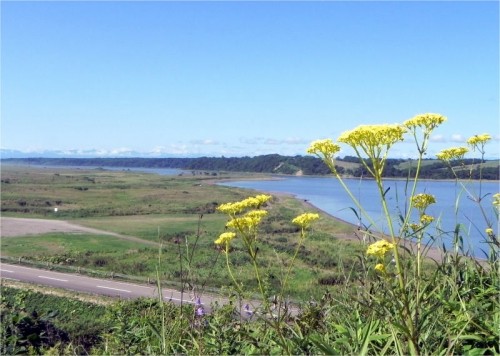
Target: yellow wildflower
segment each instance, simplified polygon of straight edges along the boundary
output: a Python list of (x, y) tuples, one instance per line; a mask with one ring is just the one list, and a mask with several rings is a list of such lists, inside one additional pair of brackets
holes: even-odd
[(239, 217), (232, 218), (231, 220), (227, 222), (226, 227), (236, 229), (242, 232), (255, 229), (259, 224), (264, 216), (267, 215), (267, 211), (263, 210), (252, 210), (243, 216)]
[(315, 213), (305, 213), (295, 217), (291, 222), (299, 226), (304, 229), (310, 226), (311, 222), (315, 221), (315, 220), (319, 219), (319, 214)]
[(253, 219), (249, 217), (245, 216), (245, 217), (234, 218), (229, 221), (226, 225), (226, 227), (231, 228), (233, 228), (242, 231), (250, 230), (256, 227), (258, 223), (257, 219)]
[(353, 147), (360, 147), (364, 149), (367, 154), (372, 150), (368, 149), (383, 146), (390, 146), (399, 141), (403, 141), (403, 134), (407, 131), (402, 125), (396, 124), (391, 125), (389, 124), (383, 124), (381, 125), (362, 125), (350, 131), (344, 132), (337, 141), (345, 143)]
[(232, 239), (236, 237), (236, 234), (233, 232), (224, 232), (226, 233), (222, 233), (216, 241), (215, 239), (215, 244), (220, 245), (225, 244), (229, 244), (229, 243)]
[(431, 223), (433, 220), (434, 222), (434, 217), (427, 215), (426, 216), (425, 214), (420, 217), (420, 221), (423, 225), (427, 225)]
[(272, 198), (270, 195), (261, 194), (254, 197), (249, 197), (243, 200), (238, 202), (222, 204), (216, 209), (221, 212), (226, 213), (232, 216), (238, 214), (247, 209), (254, 208), (259, 208), (266, 202)]
[(326, 157), (328, 157), (332, 156), (338, 152), (340, 151), (340, 146), (336, 144), (330, 139), (325, 139), (321, 140), (317, 140), (312, 142), (307, 150), (307, 153), (312, 154), (320, 155), (320, 154)]
[(429, 113), (424, 114), (419, 114), (408, 120), (403, 123), (407, 128), (412, 129), (419, 127), (423, 128), (425, 133), (428, 134), (435, 128), (442, 123), (448, 119), (446, 117), (439, 114)]
[(247, 213), (246, 216), (252, 218), (261, 218), (267, 215), (269, 213), (265, 210), (252, 210)]
[(257, 208), (261, 206), (263, 204), (270, 200), (273, 197), (270, 195), (262, 194), (254, 196), (256, 200), (257, 198), (258, 204)]
[(411, 223), (410, 225), (411, 229), (415, 232), (421, 229), (421, 226), (419, 224)]
[(383, 258), (387, 252), (393, 249), (395, 245), (385, 240), (380, 240), (370, 245), (366, 251), (367, 255), (371, 255), (375, 256), (379, 258)]
[(218, 211), (229, 214), (230, 215), (234, 215), (240, 212), (244, 209), (244, 207), (240, 202), (236, 202), (234, 203), (228, 203), (222, 204), (219, 206), (217, 208)]
[(483, 144), (490, 140), (491, 140), (491, 136), (488, 134), (484, 134), (480, 135), (475, 135), (469, 138), (467, 141), (468, 144), (473, 147), (479, 144)]
[(381, 273), (385, 274), (386, 272), (385, 266), (383, 264), (379, 263), (380, 264), (375, 264), (377, 265), (373, 268), (377, 271)]
[(363, 125), (359, 126), (353, 130), (345, 132), (339, 137), (338, 141), (345, 143), (353, 147), (357, 155), (361, 158), (361, 150), (369, 157), (372, 162), (373, 168), (368, 166), (363, 159), (362, 163), (377, 180), (381, 178), (389, 148), (398, 141), (403, 141), (403, 135), (406, 131), (406, 128), (398, 124), (391, 125), (387, 124), (381, 125)]
[(262, 217), (266, 216), (268, 212), (264, 210), (252, 210), (245, 215), (245, 217), (248, 221), (248, 226), (251, 227), (257, 226), (261, 221)]
[(412, 196), (411, 201), (413, 206), (418, 209), (422, 211), (423, 211), (430, 205), (436, 203), (435, 197), (434, 196), (429, 194), (428, 194), (423, 193)]
[(493, 200), (492, 204), (497, 207), (499, 207), (500, 205), (500, 193), (497, 193), (493, 195)]
[(468, 148), (464, 147), (452, 147), (454, 148), (445, 149), (436, 155), (438, 159), (445, 161), (448, 161), (456, 159), (462, 159), (465, 154), (469, 151)]

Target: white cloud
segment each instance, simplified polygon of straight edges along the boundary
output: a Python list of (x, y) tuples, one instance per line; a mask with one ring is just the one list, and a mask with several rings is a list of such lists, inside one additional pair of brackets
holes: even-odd
[(311, 141), (306, 139), (291, 137), (283, 139), (270, 138), (260, 137), (255, 137), (253, 138), (240, 138), (239, 141), (244, 144), (253, 145), (275, 145), (273, 146), (280, 145), (308, 145)]
[(240, 143), (250, 145), (262, 144), (266, 139), (262, 137), (257, 137), (251, 138), (243, 137), (239, 139), (239, 141)]
[(442, 135), (440, 134), (436, 134), (438, 135), (433, 135), (430, 139), (431, 142), (446, 142), (446, 138)]
[(464, 143), (466, 142), (466, 138), (464, 138), (464, 136), (460, 134), (453, 134), (451, 137), (451, 142)]
[(148, 153), (157, 156), (162, 156), (171, 154), (176, 155), (186, 155), (190, 153), (189, 149), (190, 147), (189, 145), (183, 144), (171, 144), (167, 147), (163, 146), (157, 146), (151, 151)]
[(211, 139), (204, 139), (202, 140), (194, 140), (190, 141), (191, 144), (200, 145), (219, 145), (219, 142), (216, 141)]

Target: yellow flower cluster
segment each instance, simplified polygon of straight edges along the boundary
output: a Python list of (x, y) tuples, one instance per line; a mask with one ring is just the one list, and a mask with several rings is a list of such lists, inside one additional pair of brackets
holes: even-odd
[[(255, 240), (255, 236), (250, 236), (256, 233), (256, 229), (263, 217), (267, 215), (267, 211), (263, 210), (258, 210), (261, 206), (272, 198), (272, 196), (262, 194), (250, 197), (238, 202), (222, 204), (216, 209), (219, 211), (227, 214), (231, 217), (226, 226), (227, 228), (231, 228), (235, 230), (235, 232), (226, 232), (220, 235), (214, 243), (220, 245), (225, 243), (228, 245), (231, 240), (236, 237), (237, 232), (241, 233), (245, 239), (251, 240)], [(253, 209), (243, 215), (242, 214), (249, 209)]]
[(434, 217), (433, 216), (425, 215), (425, 214), (421, 216), (420, 219), (421, 224), (425, 226), (429, 224), (434, 221)]
[(383, 264), (379, 263), (373, 268), (377, 271), (383, 274), (387, 273), (386, 272), (385, 266)]
[(412, 196), (411, 201), (413, 206), (418, 209), (422, 211), (426, 209), (429, 205), (436, 203), (435, 197), (434, 196), (429, 194), (428, 194), (423, 193)]
[(224, 232), (226, 233), (222, 233), (216, 241), (215, 239), (215, 244), (220, 245), (226, 244), (227, 246), (232, 239), (236, 237), (236, 234), (233, 232)]
[(229, 215), (233, 216), (247, 209), (256, 209), (260, 208), (263, 204), (272, 198), (270, 195), (266, 195), (262, 194), (263, 195), (258, 195), (254, 197), (250, 197), (238, 202), (221, 204), (217, 209), (218, 211), (229, 214)]
[(475, 135), (468, 139), (467, 142), (470, 146), (475, 146), (479, 144), (483, 144), (490, 140), (491, 138), (492, 137), (488, 134), (484, 134), (480, 135)]
[(266, 216), (268, 211), (262, 210), (252, 210), (243, 216), (239, 217), (232, 218), (226, 225), (226, 227), (231, 228), (237, 229), (241, 231), (249, 230), (250, 231), (256, 227), (261, 221), (262, 217)]
[(340, 151), (340, 146), (336, 144), (330, 139), (324, 139), (322, 140), (317, 140), (312, 142), (307, 150), (307, 153), (311, 154), (322, 155), (325, 157), (331, 157)]
[(293, 223), (299, 226), (304, 229), (309, 227), (312, 222), (318, 219), (319, 219), (319, 214), (315, 213), (305, 213), (298, 216), (292, 220), (292, 224)]
[(469, 151), (468, 148), (464, 147), (452, 147), (454, 148), (445, 149), (436, 155), (438, 159), (445, 161), (448, 161), (456, 159), (462, 159), (465, 154)]
[(410, 224), (411, 229), (415, 232), (421, 229), (421, 225), (413, 223)]
[(448, 119), (444, 116), (439, 114), (427, 113), (425, 114), (421, 114), (417, 115), (410, 119), (404, 122), (403, 124), (410, 129), (414, 128), (419, 127), (423, 128), (425, 133), (429, 133), (435, 128), (442, 123)]
[(388, 252), (394, 248), (394, 244), (391, 243), (385, 240), (379, 240), (369, 246), (366, 252), (367, 255), (372, 255), (379, 258), (384, 258), (387, 252)]
[(493, 200), (492, 204), (497, 207), (500, 207), (500, 193), (497, 193), (493, 195)]
[(380, 147), (388, 147), (399, 141), (403, 141), (403, 136), (406, 130), (402, 125), (396, 124), (384, 124), (380, 125), (362, 125), (350, 131), (346, 131), (339, 137), (338, 141), (349, 145), (353, 147), (362, 147), (366, 153), (372, 152), (371, 148)]

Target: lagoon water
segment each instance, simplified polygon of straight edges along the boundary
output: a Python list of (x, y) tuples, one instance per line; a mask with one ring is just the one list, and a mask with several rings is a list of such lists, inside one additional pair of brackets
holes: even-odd
[[(420, 180), (414, 194), (427, 193), (435, 196), (437, 202), (427, 209), (426, 214), (436, 217), (429, 232), (433, 232), (432, 228), (436, 228), (439, 238), (433, 246), (450, 248), (454, 229), (459, 223), (465, 247), (477, 258), (484, 258), (488, 247), (485, 243), (485, 229), (489, 223), (498, 235), (498, 220), (492, 207), (492, 196), (500, 191), (500, 186), (498, 181), (467, 182)], [(387, 232), (388, 228), (375, 181), (368, 179), (346, 179), (345, 183), (373, 221), (371, 221), (360, 212), (339, 182), (333, 177), (308, 177), (279, 176), (269, 180), (249, 180), (218, 183), (222, 185), (243, 188), (272, 193), (275, 192), (293, 194), (297, 199), (302, 199), (331, 215), (355, 225), (368, 226), (373, 230)], [(406, 187), (406, 180), (385, 180), (385, 189), (389, 189), (386, 195), (396, 231), (400, 225), (398, 216), (405, 213), (405, 205), (410, 194), (411, 186)], [(162, 175), (177, 175), (189, 172), (180, 169), (111, 167), (85, 167), (76, 168), (94, 169), (101, 168), (112, 170), (145, 172)], [(482, 198), (483, 212), (473, 199)], [(418, 219), (415, 214), (412, 221)]]
[[(418, 183), (415, 194), (427, 193), (435, 196), (437, 202), (427, 209), (426, 213), (435, 217), (436, 221), (431, 224), (430, 233), (434, 227), (438, 229), (437, 233), (442, 238), (435, 242), (435, 247), (442, 247), (443, 243), (449, 249), (451, 245), (453, 233), (457, 224), (461, 224), (461, 234), (466, 249), (470, 250), (476, 257), (483, 258), (489, 247), (484, 243), (487, 220), (493, 227), (494, 231), (498, 233), (498, 221), (492, 206), (492, 196), (500, 191), (499, 182), (463, 182), (423, 180)], [(329, 214), (356, 225), (370, 226), (370, 229), (387, 232), (388, 226), (383, 213), (376, 184), (373, 180), (348, 179), (344, 180), (354, 196), (372, 218), (372, 222), (360, 213), (351, 199), (336, 178), (314, 177), (284, 177), (279, 179), (267, 180), (233, 181), (220, 184), (228, 186), (251, 189), (267, 192), (276, 192), (293, 194), (299, 199), (305, 200)], [(405, 213), (405, 205), (411, 193), (411, 186), (406, 187), (406, 180), (386, 180), (384, 188), (389, 190), (386, 195), (389, 205), (389, 209), (397, 231), (399, 225), (399, 215)], [(483, 213), (473, 198), (482, 197)], [(414, 214), (413, 221), (418, 218)]]

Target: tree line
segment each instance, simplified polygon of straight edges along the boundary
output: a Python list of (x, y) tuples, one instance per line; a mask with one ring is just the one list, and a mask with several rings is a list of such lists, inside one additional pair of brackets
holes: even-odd
[[(142, 158), (138, 157), (122, 158), (18, 158), (2, 159), (2, 163), (15, 163), (35, 165), (85, 166), (104, 167), (141, 168), (175, 168), (185, 170), (201, 170), (217, 172), (247, 172), (294, 175), (298, 174), (309, 175), (327, 175), (331, 173), (323, 161), (316, 157), (310, 156), (285, 156), (277, 154), (269, 154), (250, 157), (207, 157), (185, 158)], [(433, 159), (423, 160), (420, 177), (426, 179), (455, 179), (455, 174), (460, 178), (465, 179), (469, 178), (476, 179), (499, 180), (499, 160), (481, 162), (477, 159), (466, 159), (452, 163), (454, 173), (445, 162)], [(387, 159), (384, 173), (384, 177), (405, 178), (414, 176), (416, 169), (416, 163), (406, 159)], [(337, 160), (337, 169), (340, 174), (355, 177), (370, 177), (369, 171), (360, 163), (358, 158), (353, 156), (346, 156)], [(483, 163), (482, 169), (479, 169), (479, 163)]]

